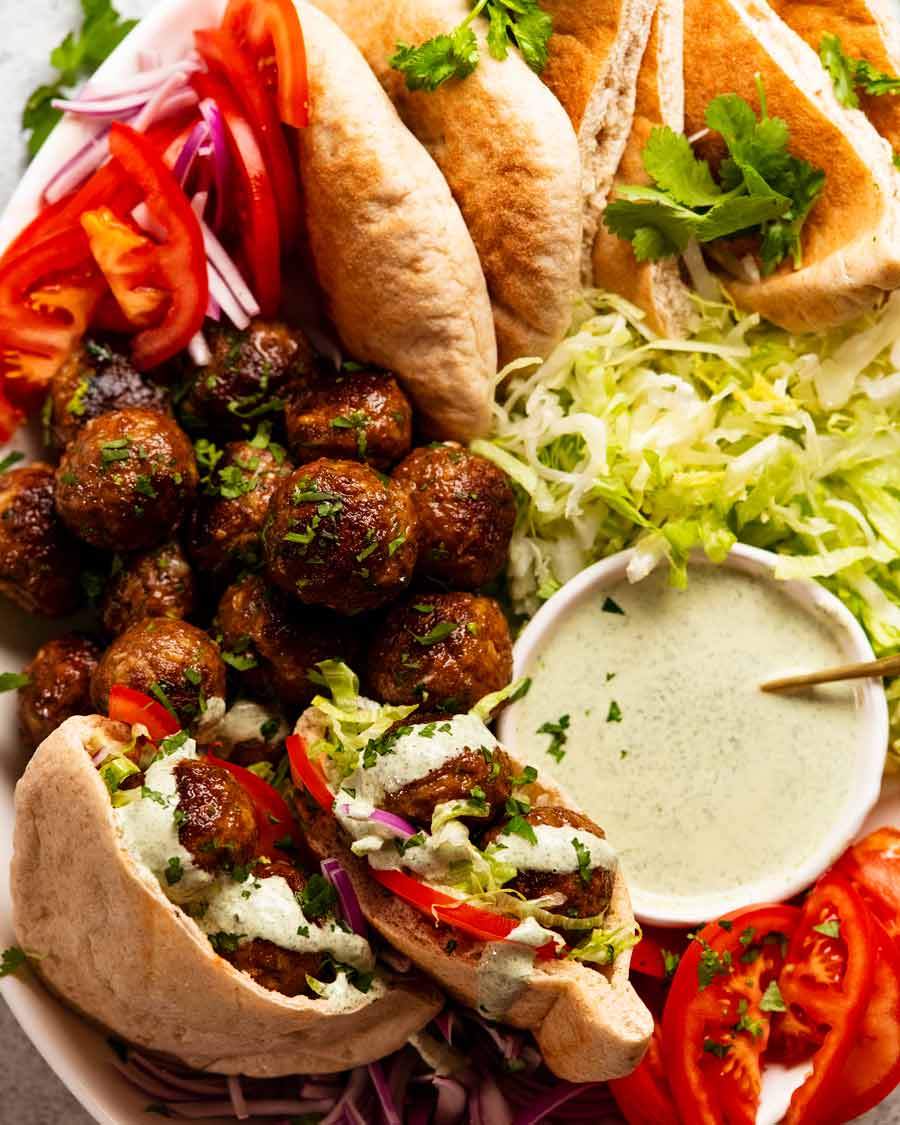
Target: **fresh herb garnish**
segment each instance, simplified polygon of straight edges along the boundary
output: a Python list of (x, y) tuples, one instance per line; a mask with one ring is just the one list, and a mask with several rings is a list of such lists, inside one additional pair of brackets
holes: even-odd
[(570, 718), (569, 714), (564, 714), (555, 722), (546, 722), (537, 729), (537, 734), (546, 734), (551, 736), (551, 742), (546, 751), (559, 764), (565, 756), (564, 747), (567, 741)]
[(612, 597), (607, 596), (604, 601), (601, 608), (603, 612), (619, 615), (625, 615), (625, 612)]
[(833, 918), (812, 927), (814, 931), (830, 938), (836, 939), (840, 937), (840, 922), (838, 918)]
[(510, 782), (513, 787), (519, 787), (531, 784), (538, 778), (538, 772), (533, 766), (525, 766), (521, 775), (511, 777)]
[(249, 651), (245, 652), (223, 651), (221, 654), (223, 662), (236, 670), (242, 672), (258, 667), (258, 660), (254, 653)]
[(228, 932), (220, 931), (215, 933), (211, 933), (207, 935), (209, 942), (217, 953), (233, 953), (237, 951), (241, 939), (247, 935)]
[(510, 818), (500, 834), (515, 834), (525, 839), (532, 845), (537, 845), (537, 839), (533, 826), (524, 818), (531, 810), (530, 802), (524, 799), (510, 798), (506, 801), (505, 809), (507, 814)]
[(764, 1012), (785, 1012), (787, 1009), (777, 981), (773, 979), (767, 987), (760, 1001), (760, 1009)]
[(21, 673), (6, 672), (0, 674), (0, 693), (2, 693), (23, 688), (31, 684), (31, 679), (28, 675)]
[(720, 1059), (724, 1059), (731, 1049), (730, 1045), (717, 1042), (711, 1039), (705, 1039), (703, 1046), (704, 1052), (712, 1054)]
[(264, 740), (268, 741), (277, 734), (281, 724), (277, 718), (272, 717), (264, 721), (260, 727), (260, 735)]
[(165, 876), (167, 884), (171, 886), (178, 883), (182, 880), (184, 873), (184, 869), (180, 857), (170, 857), (165, 868)]
[(309, 920), (314, 920), (332, 911), (337, 903), (337, 895), (334, 887), (330, 881), (320, 874), (311, 874), (299, 898), (304, 916)]
[(28, 960), (28, 956), (23, 949), (17, 946), (13, 946), (3, 950), (0, 956), (0, 978), (14, 974), (27, 964)]
[(132, 441), (128, 436), (111, 440), (105, 443), (101, 447), (101, 470), (116, 462), (126, 460), (131, 456), (130, 448)]
[(177, 718), (177, 712), (169, 699), (159, 681), (154, 681), (148, 688), (149, 694), (155, 699), (168, 711)]
[(409, 849), (424, 845), (425, 841), (425, 836), (421, 831), (404, 840), (397, 837), (394, 842), (400, 855), (404, 856)]
[(590, 850), (576, 835), (571, 842), (576, 854), (579, 874), (581, 880), (584, 885), (589, 885), (591, 881), (592, 871)]
[(413, 634), (414, 639), (422, 646), (428, 647), (438, 643), (444, 640), (452, 634), (458, 626), (457, 622), (445, 621), (439, 623), (425, 635), (421, 636)]
[(693, 940), (697, 941), (702, 947), (702, 952), (697, 967), (698, 986), (701, 991), (708, 987), (717, 976), (722, 975), (727, 976), (732, 970), (732, 959), (731, 952), (726, 950), (720, 955), (702, 938), (696, 935)]
[(356, 430), (356, 439), (357, 451), (360, 458), (364, 458), (367, 451), (367, 437), (366, 430), (372, 420), (362, 411), (356, 411), (349, 415), (336, 417), (330, 421), (331, 428), (352, 430)]
[(20, 461), (24, 459), (24, 454), (18, 451), (12, 451), (0, 459), (0, 474), (4, 473)]
[(868, 60), (848, 56), (844, 51), (840, 37), (826, 32), (820, 40), (819, 55), (823, 65), (830, 75), (837, 100), (847, 108), (860, 108), (858, 92), (873, 96), (894, 95), (900, 94), (900, 78), (878, 71)]
[(618, 723), (622, 721), (623, 716), (619, 704), (614, 700), (610, 702), (606, 720), (607, 723)]
[(169, 803), (169, 799), (163, 794), (143, 784), (140, 791), (141, 798), (151, 800), (162, 807), (167, 807)]
[(663, 961), (665, 974), (667, 978), (672, 977), (677, 969), (681, 959), (681, 955), (665, 949), (661, 951)]
[(141, 474), (136, 477), (135, 488), (136, 492), (149, 498), (156, 498), (158, 494), (149, 476)]

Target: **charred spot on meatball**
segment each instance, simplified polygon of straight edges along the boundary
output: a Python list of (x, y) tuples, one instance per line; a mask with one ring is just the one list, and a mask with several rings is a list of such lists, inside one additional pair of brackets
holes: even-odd
[[(260, 537), (271, 497), (279, 480), (292, 472), (293, 467), (287, 459), (283, 447), (269, 440), (264, 431), (252, 441), (229, 443), (215, 460), (190, 521), (188, 535), (189, 552), (199, 569), (227, 579), (236, 576), (241, 570), (257, 568), (261, 561)], [(208, 447), (202, 452), (205, 457), (209, 455)]]
[(174, 769), (180, 814), (179, 841), (191, 854), (197, 866), (207, 871), (245, 867), (254, 857), (258, 840), (258, 830), (255, 809), (251, 797), (226, 769), (204, 760), (183, 760)]
[(84, 426), (93, 419), (103, 414), (134, 407), (166, 414), (170, 413), (168, 392), (136, 371), (129, 358), (102, 342), (89, 340), (72, 353), (51, 381), (47, 411), (47, 431), (51, 446), (59, 452), (65, 450)]
[[(559, 873), (520, 869), (516, 877), (507, 886), (530, 900), (552, 894), (562, 894), (566, 900), (561, 906), (552, 908), (554, 913), (579, 918), (588, 918), (604, 914), (609, 907), (616, 872), (610, 867), (582, 867), (579, 863), (579, 870)], [(581, 813), (553, 806), (533, 808), (521, 817), (532, 829), (542, 825), (557, 828), (571, 828), (577, 832), (605, 839), (605, 832), (589, 818)], [(491, 828), (483, 837), (481, 847), (485, 848), (492, 843), (502, 843), (503, 836), (509, 827), (508, 823)], [(573, 854), (577, 855), (573, 844)]]
[(192, 446), (185, 433), (169, 418), (157, 412), (133, 408), (101, 415), (85, 425), (63, 456), (56, 480), (56, 507), (62, 519), (74, 534), (93, 546), (109, 550), (130, 551), (150, 547), (169, 537), (180, 523), (194, 497), (199, 479)]
[(173, 712), (184, 726), (201, 725), (208, 701), (215, 698), (224, 699), (226, 682), (225, 666), (216, 643), (200, 629), (183, 621), (166, 618), (149, 618), (135, 623), (114, 640), (102, 657), (92, 677), (91, 694), (95, 707), (102, 713), (107, 713), (110, 688), (115, 684), (123, 684), (155, 698)]
[(207, 430), (216, 435), (234, 438), (253, 434), (260, 420), (283, 416), (287, 387), (296, 378), (312, 368), (313, 352), (303, 333), (280, 322), (256, 320), (244, 331), (224, 327), (212, 330), (209, 335), (211, 362), (193, 372), (179, 406), (179, 417), (187, 429)]
[(111, 635), (117, 635), (142, 619), (156, 617), (184, 618), (190, 615), (194, 607), (194, 575), (179, 543), (173, 539), (159, 546), (127, 557), (116, 556), (110, 577), (106, 583), (98, 609), (103, 626)]
[(54, 501), (55, 489), (54, 471), (49, 465), (37, 463), (30, 466), (11, 469), (0, 475), (0, 591), (27, 612), (54, 617), (74, 612), (81, 600), (80, 571), (80, 548), (57, 515)]
[(102, 650), (95, 640), (83, 634), (70, 633), (42, 645), (24, 671), (29, 680), (18, 692), (18, 713), (20, 729), (28, 746), (34, 749), (63, 722), (74, 715), (84, 715), (93, 713), (90, 690), (91, 677), (100, 657)]
[(263, 532), (263, 544), (268, 576), (280, 589), (310, 605), (322, 605), (346, 616), (381, 607), (399, 596), (411, 581), (417, 555), (417, 530), (414, 510), (405, 489), (382, 478), (372, 468), (353, 461), (332, 461), (321, 459), (300, 468), (276, 485)]
[(308, 677), (319, 662), (330, 658), (354, 663), (361, 647), (357, 631), (350, 622), (324, 611), (306, 608), (292, 602), (257, 575), (248, 575), (227, 589), (220, 602), (217, 621), (221, 633), (224, 658), (253, 695), (273, 695), (286, 705), (305, 708), (319, 689)]
[(410, 450), (412, 437), (412, 409), (409, 400), (391, 373), (371, 369), (353, 370), (344, 369), (339, 372), (312, 371), (292, 386), (285, 413), (288, 443), (295, 458), (300, 464), (323, 458), (364, 461), (386, 471)]
[(508, 686), (512, 675), (512, 645), (508, 625), (500, 607), (494, 600), (467, 593), (427, 594), (411, 598), (392, 608), (374, 637), (367, 660), (369, 689), (378, 699), (395, 704), (427, 703), (428, 709), (452, 714), (470, 710), (480, 698)]
[(507, 475), (489, 460), (452, 442), (415, 449), (394, 471), (394, 477), (408, 489), (417, 513), (421, 537), (417, 571), (417, 576), (435, 579), (457, 589), (474, 590), (494, 580), (505, 567), (516, 518), (516, 503)]

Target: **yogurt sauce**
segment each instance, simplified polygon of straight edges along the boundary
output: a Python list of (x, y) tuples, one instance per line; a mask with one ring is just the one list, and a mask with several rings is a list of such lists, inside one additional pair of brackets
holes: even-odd
[[(692, 566), (686, 591), (670, 588), (664, 567), (636, 585), (625, 583), (581, 603), (561, 621), (530, 669), (532, 688), (509, 712), (514, 749), (577, 796), (578, 804), (605, 829), (627, 876), (637, 905), (651, 914), (654, 900), (690, 912), (692, 898), (734, 892), (807, 862), (842, 808), (853, 776), (856, 743), (861, 733), (861, 694), (854, 685), (831, 685), (793, 696), (761, 693), (760, 682), (787, 673), (842, 663), (842, 653), (832, 625), (792, 600), (773, 583), (726, 567)], [(549, 723), (562, 728), (555, 746), (539, 728)]]

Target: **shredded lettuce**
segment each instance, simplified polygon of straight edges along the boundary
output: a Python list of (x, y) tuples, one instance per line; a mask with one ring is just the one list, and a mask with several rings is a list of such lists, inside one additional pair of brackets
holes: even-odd
[[(662, 558), (669, 561), (673, 583), (684, 586), (689, 553), (697, 547), (719, 562), (737, 540), (783, 554), (779, 576), (815, 578), (837, 595), (860, 620), (879, 656), (900, 651), (900, 293), (851, 325), (816, 335), (793, 336), (726, 303), (696, 299), (696, 328), (687, 342), (654, 338), (642, 322), (640, 312), (620, 298), (595, 291), (581, 300), (570, 335), (533, 374), (501, 373), (492, 438), (472, 445), (507, 471), (515, 484), (520, 513), (511, 548), (508, 581), (513, 611), (526, 617), (585, 566), (627, 546), (638, 550), (628, 576), (640, 579)], [(900, 762), (900, 688), (891, 684), (892, 752)]]
[(608, 931), (598, 928), (593, 930), (590, 936), (576, 946), (567, 954), (567, 958), (600, 965), (612, 964), (620, 954), (637, 945), (641, 938), (641, 932), (639, 927)]

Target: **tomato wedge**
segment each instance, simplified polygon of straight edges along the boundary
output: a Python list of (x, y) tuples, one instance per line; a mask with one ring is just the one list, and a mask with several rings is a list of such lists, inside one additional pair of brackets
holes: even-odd
[(110, 150), (128, 178), (138, 185), (150, 214), (166, 231), (166, 242), (154, 244), (150, 283), (166, 290), (169, 295), (168, 307), (159, 323), (143, 329), (132, 340), (132, 358), (139, 371), (157, 367), (183, 350), (202, 327), (208, 302), (208, 277), (205, 249), (198, 221), (185, 194), (149, 140), (125, 125), (113, 123), (110, 134)]
[(159, 703), (145, 694), (124, 684), (116, 684), (111, 687), (109, 694), (108, 713), (110, 718), (130, 725), (141, 724), (147, 729), (149, 736), (154, 742), (177, 733), (182, 727), (178, 719)]
[(270, 857), (284, 855), (276, 842), (286, 836), (291, 836), (294, 825), (294, 817), (286, 801), (276, 789), (250, 770), (207, 752), (206, 760), (230, 773), (252, 798), (256, 812), (259, 836), (258, 855)]
[(303, 787), (323, 811), (331, 812), (334, 804), (334, 795), (328, 785), (320, 766), (309, 758), (306, 746), (300, 735), (292, 734), (285, 741), (291, 767), (292, 777), (296, 785)]
[(666, 1072), (678, 1112), (685, 1125), (754, 1125), (761, 1084), (761, 1057), (769, 1038), (770, 1014), (763, 1002), (771, 983), (778, 977), (783, 961), (783, 950), (801, 915), (795, 907), (783, 905), (761, 905), (734, 912), (704, 927), (681, 958), (664, 1011), (662, 1043)]
[(267, 89), (276, 93), (279, 113), (283, 123), (300, 128), (309, 123), (309, 87), (305, 44), (299, 16), (292, 0), (230, 0), (223, 19), (223, 26), (235, 39), (240, 48), (252, 62)]
[(160, 319), (170, 298), (166, 291), (150, 283), (154, 273), (155, 244), (147, 237), (119, 218), (107, 207), (101, 207), (81, 215), (81, 225), (88, 239), (92, 255), (103, 275), (128, 325), (137, 328), (149, 326)]
[(882, 827), (848, 849), (835, 866), (835, 870), (850, 881), (858, 891), (870, 910), (879, 920), (893, 939), (900, 944), (900, 828)]
[(643, 1059), (636, 1069), (627, 1077), (608, 1082), (609, 1089), (619, 1108), (629, 1125), (680, 1125), (680, 1120), (666, 1079), (662, 1055), (662, 1027), (655, 1019), (653, 1034)]

